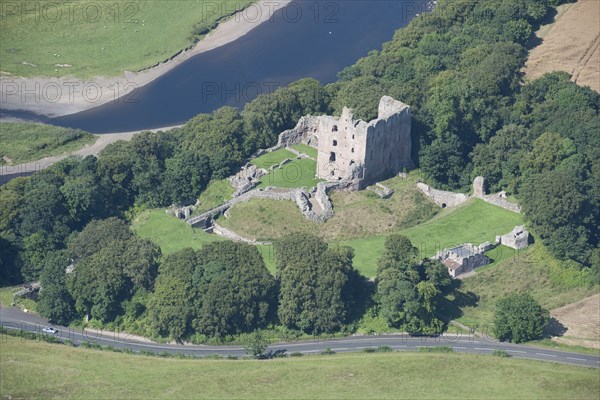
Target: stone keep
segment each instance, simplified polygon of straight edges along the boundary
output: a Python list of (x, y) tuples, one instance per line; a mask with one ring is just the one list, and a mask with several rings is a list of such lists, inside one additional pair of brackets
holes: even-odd
[(358, 181), (361, 188), (397, 174), (405, 168), (414, 168), (411, 156), (411, 114), (409, 106), (388, 96), (384, 96), (380, 101), (377, 119), (367, 122), (360, 120), (354, 120), (352, 110), (344, 108), (341, 117), (323, 116), (318, 119), (319, 126), (314, 134), (318, 139), (317, 177), (327, 180), (351, 180)]

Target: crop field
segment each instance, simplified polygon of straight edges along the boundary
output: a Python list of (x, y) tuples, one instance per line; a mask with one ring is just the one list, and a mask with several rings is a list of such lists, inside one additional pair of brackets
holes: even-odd
[(46, 157), (59, 155), (78, 150), (84, 146), (93, 144), (98, 137), (84, 131), (43, 124), (33, 123), (18, 123), (6, 122), (0, 124), (0, 165), (14, 165), (26, 162), (39, 160)]
[(40, 76), (50, 77), (69, 76), (80, 78), (120, 76), (125, 71), (137, 71), (167, 59), (190, 45), (223, 17), (235, 13), (252, 2), (248, 0), (220, 0), (210, 1), (176, 0), (167, 1), (155, 0), (118, 0), (95, 2), (84, 0), (76, 0), (67, 2), (2, 2), (2, 41), (0, 45), (0, 70), (4, 73), (25, 77)]
[(509, 398), (547, 399), (596, 399), (600, 386), (597, 370), (543, 362), (462, 354), (414, 353), (337, 354), (332, 356), (319, 356), (266, 360), (185, 360), (129, 355), (103, 351), (83, 349), (7, 337), (0, 343), (0, 365), (2, 372), (1, 397), (6, 398), (128, 398), (161, 399), (207, 398), (216, 399), (286, 399), (309, 398), (346, 399), (396, 399), (401, 393), (403, 398), (486, 399)]

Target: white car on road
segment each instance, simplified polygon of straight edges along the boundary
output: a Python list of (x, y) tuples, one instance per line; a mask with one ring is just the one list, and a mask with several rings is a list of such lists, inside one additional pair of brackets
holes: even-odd
[(52, 327), (44, 327), (42, 330), (42, 332), (52, 334), (57, 334), (58, 332), (58, 330)]

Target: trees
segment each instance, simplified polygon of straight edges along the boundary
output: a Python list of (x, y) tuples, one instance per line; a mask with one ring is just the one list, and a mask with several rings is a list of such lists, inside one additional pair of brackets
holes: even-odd
[(40, 277), (41, 290), (39, 300), (36, 305), (36, 310), (43, 316), (47, 318), (52, 322), (62, 325), (66, 325), (72, 320), (75, 315), (74, 301), (67, 289), (66, 281), (67, 283), (66, 267), (71, 263), (67, 251), (58, 251), (50, 254), (46, 261)]
[(147, 319), (152, 330), (159, 335), (167, 335), (177, 340), (188, 334), (199, 302), (197, 290), (192, 283), (192, 277), (198, 261), (196, 252), (191, 249), (185, 249), (162, 258), (159, 275), (156, 281), (154, 292), (148, 302), (148, 314)]
[(245, 346), (246, 353), (256, 358), (261, 358), (267, 350), (269, 342), (260, 331), (254, 331), (250, 336)]
[(76, 263), (75, 269), (68, 282), (70, 292), (75, 302), (76, 310), (81, 313), (106, 322), (113, 320), (121, 312), (121, 303), (129, 299), (135, 291), (152, 289), (156, 275), (158, 259), (160, 251), (156, 245), (148, 241), (135, 237), (123, 222), (115, 218), (111, 218), (103, 221), (93, 221), (85, 227), (79, 235), (71, 241), (69, 248)]
[(386, 240), (384, 252), (379, 260), (377, 278), (377, 290), (375, 298), (379, 307), (379, 313), (392, 326), (405, 329), (411, 333), (433, 334), (443, 331), (443, 324), (436, 316), (442, 297), (452, 289), (452, 281), (445, 267), (439, 261), (427, 260), (418, 263), (417, 250), (407, 238), (400, 235), (391, 235)]
[(164, 258), (160, 267), (155, 289), (148, 303), (148, 320), (152, 329), (158, 334), (180, 339), (194, 331), (213, 337), (218, 337), (252, 331), (265, 327), (272, 319), (276, 302), (275, 281), (266, 268), (257, 249), (249, 245), (231, 242), (222, 242), (205, 245), (203, 249), (197, 252), (191, 249), (185, 249)]
[[(278, 275), (280, 282), (279, 304), (278, 315), (281, 323), (290, 328), (298, 329), (315, 334), (326, 332), (332, 332), (340, 328), (347, 320), (351, 305), (358, 294), (353, 280), (352, 253), (344, 250), (328, 248), (326, 244), (313, 235), (294, 234), (280, 240), (276, 244), (276, 251), (278, 255)], [(282, 255), (290, 255), (284, 259)]]
[(539, 339), (543, 336), (543, 331), (549, 320), (549, 315), (548, 311), (544, 309), (528, 294), (516, 294), (516, 293), (499, 300), (496, 305), (494, 324), (494, 333), (496, 337), (502, 341), (508, 341), (518, 343)]
[(388, 269), (396, 269), (404, 271), (417, 261), (418, 250), (409, 239), (404, 236), (397, 234), (392, 234), (385, 239), (384, 252), (378, 260), (378, 274)]
[(327, 113), (329, 109), (329, 94), (315, 79), (302, 79), (285, 88), (281, 88), (272, 93), (261, 95), (251, 102), (247, 103), (242, 114), (244, 122), (244, 131), (246, 135), (244, 139), (244, 151), (248, 156), (257, 149), (270, 147), (276, 143), (278, 135), (285, 130), (293, 128), (301, 117), (307, 114), (314, 114)]
[(538, 233), (548, 246), (552, 253), (562, 259), (570, 258), (587, 264), (594, 241), (597, 243), (597, 238), (593, 238), (595, 227), (589, 225), (598, 222), (598, 213), (590, 205), (587, 185), (578, 168), (569, 167), (545, 172), (531, 176), (524, 184), (521, 193), (522, 205), (524, 213), (533, 224)]
[(221, 337), (228, 334), (235, 334), (252, 331), (263, 327), (274, 318), (274, 305), (276, 301), (275, 281), (265, 266), (259, 251), (253, 246), (241, 243), (227, 242), (221, 242), (205, 245), (198, 255), (198, 263), (194, 276), (194, 283), (201, 297), (201, 305), (197, 313), (196, 319), (193, 324), (196, 330), (207, 335)]

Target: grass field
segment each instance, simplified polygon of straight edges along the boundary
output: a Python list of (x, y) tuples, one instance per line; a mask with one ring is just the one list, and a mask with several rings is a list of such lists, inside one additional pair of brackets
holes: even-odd
[(39, 160), (46, 157), (59, 155), (77, 150), (84, 146), (93, 144), (97, 138), (93, 135), (83, 131), (43, 124), (33, 123), (7, 123), (0, 123), (0, 165), (14, 165), (26, 162)]
[(290, 147), (294, 149), (295, 150), (305, 154), (315, 159), (316, 160), (318, 156), (318, 152), (316, 148), (315, 148), (301, 143), (292, 146)]
[(597, 399), (599, 389), (598, 370), (534, 361), (460, 354), (418, 353), (348, 354), (267, 360), (182, 360), (130, 355), (75, 348), (7, 337), (0, 344), (0, 364), (2, 372), (1, 394), (3, 398), (86, 398), (173, 399), (196, 398), (231, 399), (287, 399), (310, 398), (345, 399), (421, 398), (452, 399), (476, 398), (481, 399), (514, 398), (543, 399)]
[(226, 240), (218, 236), (209, 234), (200, 229), (195, 229), (183, 221), (166, 214), (162, 208), (157, 210), (147, 210), (142, 212), (136, 217), (131, 226), (133, 231), (139, 236), (150, 240), (157, 244), (161, 249), (163, 254), (169, 254), (185, 248), (200, 249), (205, 243)]
[(222, 179), (224, 180), (213, 181), (209, 184), (204, 192), (202, 192), (199, 198), (200, 204), (198, 208), (194, 212), (194, 214), (200, 214), (203, 212), (208, 211), (223, 204), (227, 200), (231, 199), (234, 191), (232, 185), (227, 179)]
[(390, 199), (382, 199), (371, 191), (349, 192), (332, 192), (331, 196), (335, 212), (333, 218), (323, 224), (318, 224), (308, 221), (292, 202), (284, 202), (257, 200), (237, 205), (231, 209), (229, 218), (220, 220), (220, 224), (246, 237), (264, 240), (275, 239), (292, 232), (316, 233), (328, 241), (360, 238), (397, 231), (417, 224), (433, 217), (438, 210), (437, 206), (426, 200), (416, 188), (414, 176), (408, 179), (394, 178), (384, 182), (396, 192)]
[[(139, 236), (150, 240), (157, 244), (161, 249), (163, 255), (169, 254), (185, 248), (201, 249), (204, 244), (219, 241), (223, 241), (228, 239), (215, 235), (206, 233), (202, 230), (193, 228), (183, 221), (166, 214), (164, 210), (159, 209), (157, 210), (147, 210), (142, 212), (136, 217), (131, 226), (132, 230)], [(257, 247), (262, 256), (269, 271), (275, 274), (275, 264), (272, 246), (257, 246)]]
[(267, 241), (278, 239), (287, 234), (298, 232), (318, 234), (321, 225), (315, 222), (308, 221), (302, 214), (295, 203), (290, 201), (283, 201), (260, 199), (254, 199), (247, 202), (240, 203), (231, 208), (228, 213), (230, 218), (220, 218), (218, 221), (219, 224), (243, 236), (262, 241)]
[[(474, 199), (454, 209), (445, 209), (433, 218), (425, 222), (398, 232), (408, 237), (419, 249), (421, 258), (431, 257), (439, 250), (468, 242), (479, 244), (488, 241), (493, 242), (496, 235), (507, 233), (513, 229), (515, 225), (523, 224), (522, 216), (476, 199)], [(371, 277), (375, 276), (377, 267), (377, 260), (384, 250), (385, 235), (377, 235), (369, 237), (340, 242), (355, 249), (354, 266), (365, 275)]]
[(2, 2), (2, 40), (0, 44), (0, 70), (15, 75), (27, 77), (36, 76), (74, 76), (80, 78), (122, 75), (124, 71), (136, 71), (165, 60), (192, 44), (198, 36), (194, 32), (194, 25), (211, 28), (219, 18), (233, 13), (252, 2), (248, 0), (215, 0), (210, 2), (187, 0), (163, 1), (118, 0), (95, 2), (84, 0), (76, 0), (67, 2)]
[(288, 159), (293, 159), (297, 158), (295, 154), (285, 149), (280, 149), (275, 151), (267, 153), (250, 161), (252, 164), (264, 169), (269, 170), (272, 166), (280, 164), (283, 160)]
[(22, 308), (35, 312), (36, 303), (33, 299), (23, 298), (19, 297), (15, 298), (14, 297), (14, 293), (22, 289), (22, 286), (13, 286), (7, 287), (0, 288), (0, 304), (5, 307), (12, 307), (13, 298), (14, 298), (16, 307)]
[(476, 275), (464, 280), (456, 298), (451, 297), (457, 308), (461, 307), (461, 312), (455, 316), (460, 323), (492, 333), (494, 310), (497, 300), (513, 292), (529, 293), (544, 307), (548, 309), (554, 309), (576, 302), (599, 292), (599, 286), (591, 287), (586, 284), (586, 275), (575, 268), (571, 269), (549, 255), (543, 245), (539, 243), (535, 243), (527, 249), (508, 257), (492, 268), (486, 267), (479, 269)]
[(316, 161), (309, 159), (295, 159), (292, 161), (287, 163), (280, 168), (277, 168), (261, 178), (258, 188), (264, 188), (269, 186), (273, 186), (283, 188), (299, 188), (304, 187), (308, 189), (316, 186), (320, 180), (315, 178), (316, 170)]

